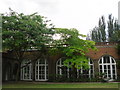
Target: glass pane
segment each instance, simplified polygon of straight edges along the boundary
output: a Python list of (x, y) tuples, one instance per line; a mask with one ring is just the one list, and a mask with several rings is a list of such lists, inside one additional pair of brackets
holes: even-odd
[(111, 74), (110, 70), (108, 70), (108, 74)]
[(107, 76), (111, 78), (111, 75), (110, 74)]
[(90, 64), (92, 64), (92, 60), (90, 60)]
[(91, 64), (90, 69), (93, 69), (93, 66)]
[(102, 65), (100, 65), (100, 69), (102, 69)]
[(108, 72), (106, 71), (108, 70), (104, 70), (104, 73)]
[(103, 63), (110, 63), (110, 57), (108, 56), (104, 56), (103, 59)]
[(43, 74), (45, 74), (45, 71), (40, 72)]
[(113, 59), (112, 57), (112, 63), (115, 63)]
[(107, 65), (104, 65), (104, 69), (107, 69), (106, 66)]
[(59, 62), (58, 60), (57, 65), (60, 65), (60, 61)]
[(102, 63), (102, 59), (100, 59), (99, 63)]
[(115, 70), (113, 70), (113, 74), (115, 74)]
[(64, 62), (63, 64), (64, 60), (62, 60), (61, 64), (64, 65)]
[(102, 70), (100, 70), (100, 73), (102, 73)]
[(112, 69), (115, 69), (115, 65), (112, 65)]
[(110, 57), (108, 55), (106, 58), (106, 63), (110, 63)]
[(108, 65), (108, 69), (110, 69), (110, 65)]
[(93, 74), (93, 70), (89, 71), (92, 73), (90, 74)]
[(115, 75), (113, 75), (113, 79), (115, 79)]
[(103, 63), (106, 63), (106, 57), (103, 57)]

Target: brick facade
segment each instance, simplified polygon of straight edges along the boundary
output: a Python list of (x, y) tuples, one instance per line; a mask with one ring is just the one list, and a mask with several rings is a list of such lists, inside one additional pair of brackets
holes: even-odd
[[(116, 63), (117, 67), (117, 76), (120, 76), (120, 67), (119, 67), (120, 65), (118, 64), (120, 61), (120, 55), (118, 55), (117, 51), (118, 53), (116, 46), (117, 48), (117, 43), (111, 43), (106, 42), (104, 43), (96, 43), (97, 51), (90, 50), (87, 54), (86, 52), (86, 56), (90, 58), (91, 58), (92, 62), (93, 60), (94, 68), (94, 72), (99, 72), (99, 66), (98, 62), (102, 56), (106, 56), (104, 55), (110, 56), (114, 58), (117, 64)], [(2, 72), (3, 79), (2, 77), (3, 81), (8, 80), (14, 80), (15, 78), (14, 76), (17, 74), (14, 74), (14, 68), (16, 68), (15, 65), (17, 65), (17, 62), (13, 60), (12, 60), (9, 58), (7, 57), (15, 56), (10, 53), (3, 53), (3, 69), (2, 67), (3, 73)], [(48, 62), (48, 67), (49, 79), (55, 79), (49, 75), (55, 75), (56, 73), (56, 62), (59, 61), (57, 60), (63, 56), (60, 54), (56, 54), (58, 55), (47, 56), (46, 58)], [(33, 60), (38, 59), (35, 57), (37, 57), (41, 54), (35, 51), (28, 51), (25, 55), (25, 57), (23, 58), (29, 59), (33, 61)], [(35, 62), (32, 62), (33, 67), (32, 71), (33, 69), (33, 72), (34, 72), (35, 69)], [(32, 73), (34, 74), (32, 76), (34, 81), (35, 79), (35, 73)], [(6, 74), (10, 74), (7, 76), (7, 80), (6, 78)], [(7, 73), (7, 72), (10, 67), (9, 73)]]
[(118, 55), (117, 51), (118, 53), (117, 47), (117, 43), (110, 42), (112, 43), (108, 42), (105, 42), (101, 43), (96, 43), (97, 51), (90, 50), (86, 55), (92, 59), (100, 59), (100, 57), (105, 55), (109, 55), (115, 58), (116, 59), (120, 59), (120, 55)]

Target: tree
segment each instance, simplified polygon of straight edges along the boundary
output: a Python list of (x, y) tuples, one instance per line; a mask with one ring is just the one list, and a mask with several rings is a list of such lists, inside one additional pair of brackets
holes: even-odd
[(115, 32), (115, 36), (116, 36), (118, 40), (117, 39), (118, 43), (117, 47), (118, 53), (119, 56), (120, 54), (120, 30), (119, 30)]
[(11, 51), (14, 55), (14, 60), (17, 60), (19, 64), (18, 67), (16, 74), (16, 80), (18, 80), (18, 78), (20, 71), (20, 66), (23, 59), (24, 53), (29, 49), (38, 49), (36, 50), (44, 52), (50, 43), (51, 43), (52, 39), (52, 35), (54, 34), (53, 26), (52, 24), (48, 24), (46, 23), (50, 21), (48, 20), (45, 21), (43, 16), (37, 15), (37, 13), (36, 13), (29, 15), (25, 15), (22, 13), (19, 14), (10, 9), (10, 12), (7, 14), (2, 14), (2, 35), (3, 51)]
[(101, 42), (106, 42), (106, 31), (105, 30), (106, 28), (105, 19), (103, 15), (100, 20), (99, 18), (99, 32), (100, 32), (98, 36), (100, 36), (100, 38), (99, 38)]
[[(97, 25), (94, 29), (93, 27), (93, 31), (92, 29), (89, 36), (92, 38), (90, 39), (96, 42), (108, 42), (106, 41), (113, 42), (117, 42), (118, 40), (118, 35), (115, 34), (119, 31), (119, 29), (118, 20), (114, 20), (114, 16), (113, 18), (111, 13), (108, 17), (108, 20), (106, 25), (105, 20), (104, 16), (103, 16), (99, 19), (98, 26)], [(107, 29), (106, 27), (107, 24)]]
[(105, 28), (106, 26), (104, 16), (102, 16), (99, 20), (98, 25), (99, 26), (92, 29), (94, 30), (91, 30), (90, 35), (91, 36), (91, 40), (95, 41), (96, 42), (105, 42), (106, 40), (106, 33)]
[(114, 20), (114, 16), (113, 18), (112, 15), (109, 15), (108, 28), (108, 41), (111, 42), (117, 42), (118, 40), (118, 36), (117, 38), (116, 34), (119, 30), (118, 20)]
[(94, 30), (91, 31), (91, 38), (93, 41), (100, 42), (101, 41), (100, 38), (101, 38), (100, 35), (101, 37), (100, 32), (98, 27), (96, 27), (92, 29)]
[(105, 30), (106, 26), (104, 16), (103, 16), (99, 19), (98, 26), (99, 27), (94, 27), (92, 31), (91, 29), (90, 35), (91, 39), (92, 40), (96, 42), (105, 42), (106, 40), (106, 31)]
[(108, 39), (109, 41), (113, 41), (114, 28), (114, 23), (113, 25), (114, 21), (114, 17), (113, 19), (111, 14), (110, 16), (109, 14), (108, 19), (109, 19), (108, 24)]
[(80, 69), (82, 67), (86, 68), (87, 70), (88, 66), (88, 60), (86, 56), (85, 57), (85, 53), (89, 51), (91, 49), (95, 49), (94, 44), (95, 46), (95, 42), (87, 40), (84, 40), (80, 38), (85, 37), (85, 35), (79, 34), (78, 30), (74, 29), (65, 29), (57, 28), (56, 31), (57, 35), (58, 33), (60, 37), (60, 39), (56, 41), (58, 42), (59, 40), (61, 43), (59, 43), (61, 51), (63, 51), (64, 54), (65, 52), (66, 60), (64, 61), (64, 65), (68, 67), (68, 68), (72, 68), (72, 78), (76, 78), (76, 74), (77, 75), (75, 71), (77, 71), (74, 69)]

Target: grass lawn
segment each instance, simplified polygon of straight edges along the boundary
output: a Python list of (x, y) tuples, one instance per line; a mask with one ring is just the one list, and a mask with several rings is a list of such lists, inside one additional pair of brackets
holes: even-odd
[(92, 83), (71, 83), (73, 82), (69, 83), (58, 83), (44, 82), (21, 82), (13, 83), (15, 82), (12, 82), (8, 83), (3, 83), (3, 86), (1, 87), (6, 88), (118, 88), (118, 83), (94, 83), (96, 82)]

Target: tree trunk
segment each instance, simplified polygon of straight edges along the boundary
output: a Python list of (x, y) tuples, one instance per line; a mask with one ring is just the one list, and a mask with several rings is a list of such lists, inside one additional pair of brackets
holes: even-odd
[(19, 81), (20, 79), (20, 71), (21, 67), (19, 66), (22, 64), (18, 64), (18, 68), (17, 68), (15, 81)]
[(69, 77), (73, 79), (73, 80), (77, 79), (77, 71), (75, 67), (73, 66), (72, 65), (71, 77)]

